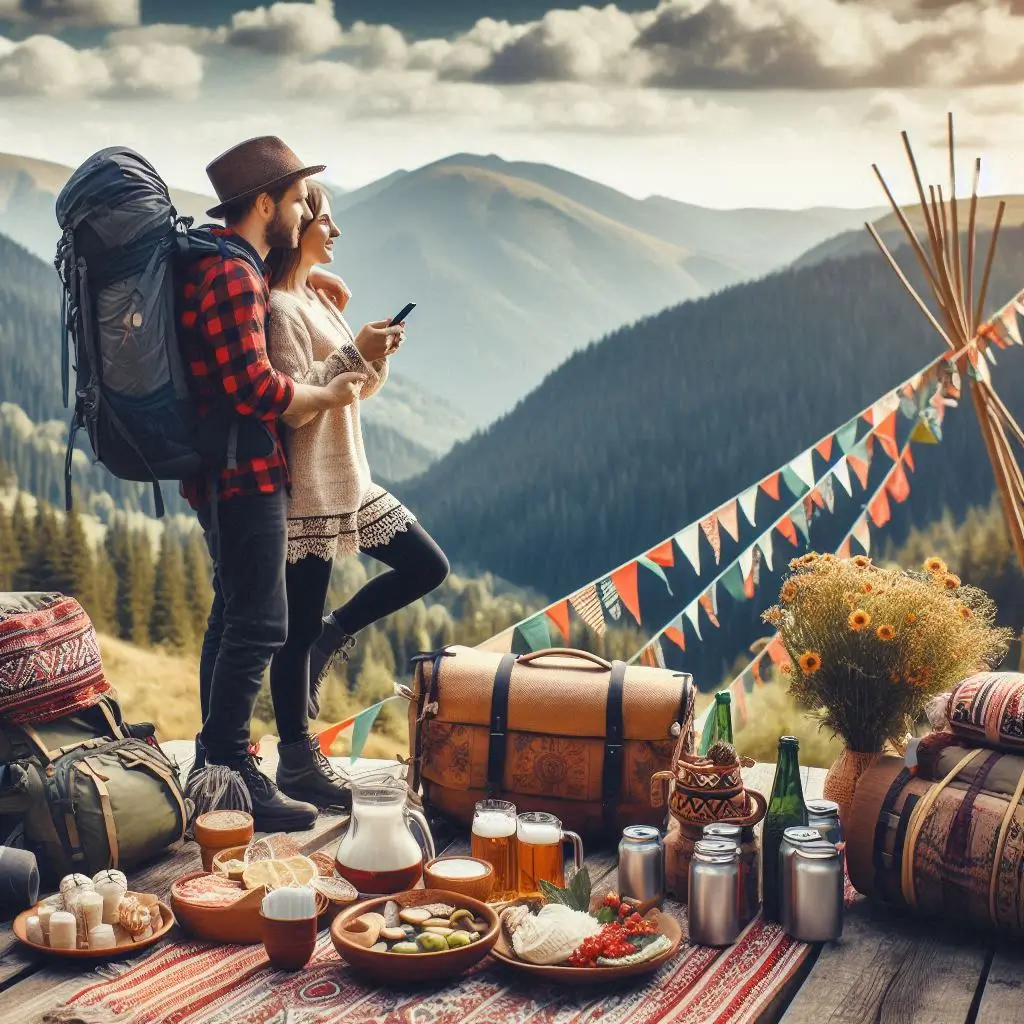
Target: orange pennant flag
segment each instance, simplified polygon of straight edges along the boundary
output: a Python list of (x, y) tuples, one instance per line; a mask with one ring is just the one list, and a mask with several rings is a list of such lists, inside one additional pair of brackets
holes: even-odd
[(851, 538), (847, 537), (843, 542), (838, 552), (838, 557), (844, 559), (848, 559), (852, 556)]
[(815, 505), (820, 509), (825, 509), (825, 502), (823, 497), (819, 490), (816, 488), (810, 492), (809, 497), (813, 503)]
[(720, 524), (734, 541), (738, 541), (739, 537), (738, 512), (738, 505), (735, 499), (726, 505), (720, 508), (717, 513), (717, 517)]
[(873, 425), (874, 421), (873, 408), (869, 408), (866, 412), (863, 413), (861, 418), (869, 424)]
[(799, 543), (795, 524), (789, 516), (784, 516), (777, 526), (778, 531), (794, 546), (798, 546)]
[(339, 735), (346, 729), (354, 725), (356, 716), (353, 716), (340, 722), (317, 734), (317, 738), (321, 751), (325, 756), (329, 755), (332, 747)]
[(912, 473), (916, 469), (915, 462), (911, 447), (908, 445), (903, 456), (905, 463)]
[(887, 483), (887, 487), (890, 495), (896, 503), (901, 503), (906, 500), (910, 492), (910, 486), (901, 461), (895, 464), (889, 476)]
[(763, 683), (760, 666), (761, 659), (759, 658), (752, 661), (752, 673), (755, 680), (755, 683), (759, 685)]
[(790, 660), (783, 641), (777, 635), (770, 643), (767, 648), (768, 655), (775, 665), (787, 664)]
[(638, 564), (634, 561), (611, 574), (610, 578), (615, 585), (621, 600), (639, 625), (641, 620), (638, 591)]
[(721, 543), (719, 525), (716, 515), (714, 513), (700, 522), (701, 527), (714, 552), (716, 565), (720, 562), (721, 554)]
[(847, 455), (847, 461), (849, 465), (853, 470), (862, 487), (866, 489), (868, 482), (870, 467), (868, 461), (859, 458), (851, 454)]
[(568, 643), (570, 639), (570, 630), (569, 607), (568, 599), (565, 599), (556, 605), (546, 610), (546, 614), (551, 621), (557, 626), (565, 640)]
[(647, 552), (646, 557), (657, 564), (664, 567), (674, 567), (674, 550), (672, 539), (669, 539)]
[(780, 488), (781, 471), (777, 471), (760, 482), (761, 489), (773, 499), (777, 501), (780, 500)]
[(711, 593), (709, 591), (702, 594), (698, 600), (700, 605), (704, 610), (712, 624), (717, 628), (720, 625), (716, 615)]
[(888, 523), (891, 517), (891, 509), (886, 491), (883, 487), (876, 495), (868, 505), (868, 511), (875, 526), (880, 527)]
[(829, 435), (815, 446), (815, 451), (826, 461), (830, 460), (833, 447), (834, 435)]
[(658, 668), (657, 657), (652, 645), (649, 645), (641, 651), (640, 662), (647, 667)]
[(887, 455), (895, 462), (899, 460), (899, 451), (896, 439), (897, 419), (897, 414), (895, 411), (890, 414), (876, 427), (874, 432)]
[(685, 635), (683, 631), (675, 627), (670, 626), (665, 631), (665, 636), (674, 643), (682, 650), (685, 651)]

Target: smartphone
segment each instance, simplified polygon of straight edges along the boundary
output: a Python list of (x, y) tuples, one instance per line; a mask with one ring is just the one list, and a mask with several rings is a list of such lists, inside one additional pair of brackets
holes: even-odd
[(417, 304), (413, 302), (407, 304), (396, 316), (392, 317), (390, 323), (393, 325), (397, 325), (404, 322), (412, 311), (416, 308)]

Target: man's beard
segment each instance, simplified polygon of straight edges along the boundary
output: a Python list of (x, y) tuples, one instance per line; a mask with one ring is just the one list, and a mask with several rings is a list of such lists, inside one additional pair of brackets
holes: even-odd
[(266, 227), (265, 236), (267, 247), (276, 248), (294, 249), (296, 245), (295, 230), (286, 224), (280, 207), (276, 207), (273, 217)]

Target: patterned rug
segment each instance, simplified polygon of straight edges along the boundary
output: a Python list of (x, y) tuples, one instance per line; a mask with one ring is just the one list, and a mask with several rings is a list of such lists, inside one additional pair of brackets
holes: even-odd
[[(721, 951), (684, 942), (678, 955), (654, 974), (608, 988), (571, 989), (559, 986), (537, 986), (489, 958), (471, 972), (446, 985), (400, 991), (371, 988), (361, 983), (338, 957), (326, 931), (321, 934), (312, 963), (296, 975), (269, 970), (262, 946), (216, 947), (192, 942), (168, 946), (114, 979), (94, 984), (77, 993), (67, 1004), (83, 1011), (87, 1006), (116, 1016), (126, 1024), (593, 1024), (753, 1024), (809, 956), (813, 948), (784, 936), (780, 927), (757, 918), (733, 946)], [(671, 902), (665, 907), (683, 923), (685, 935), (685, 908)], [(848, 905), (856, 894), (847, 887)]]

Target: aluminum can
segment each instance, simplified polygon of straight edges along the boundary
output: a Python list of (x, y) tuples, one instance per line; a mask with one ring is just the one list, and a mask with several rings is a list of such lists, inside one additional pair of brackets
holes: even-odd
[(784, 910), (781, 895), (783, 891), (785, 878), (791, 873), (791, 862), (797, 848), (809, 843), (821, 841), (822, 837), (818, 830), (804, 827), (792, 827), (784, 830), (783, 836), (780, 846), (778, 864), (778, 891), (780, 895), (780, 901), (779, 922), (783, 921)]
[(841, 844), (845, 841), (839, 817), (839, 805), (833, 801), (821, 799), (806, 801), (805, 805), (808, 813), (808, 828), (817, 829), (825, 840), (835, 845)]
[(738, 938), (741, 928), (739, 909), (740, 903), (739, 848), (735, 843), (721, 839), (702, 839), (695, 843), (690, 865), (688, 906), (690, 939), (696, 944), (715, 947), (730, 946)]
[(842, 859), (834, 844), (820, 839), (795, 847), (790, 862), (791, 868), (784, 877), (781, 897), (784, 931), (796, 940), (810, 943), (836, 941), (842, 936), (844, 907), (844, 875)]
[(665, 895), (665, 860), (664, 845), (658, 829), (648, 826), (632, 826), (625, 828), (619, 845), (618, 878), (618, 890), (620, 898), (630, 898), (642, 904), (653, 902), (660, 907)]
[(743, 927), (755, 918), (760, 910), (761, 898), (761, 860), (759, 846), (753, 828), (745, 827), (729, 823), (717, 822), (703, 827), (703, 838), (712, 839), (723, 839), (735, 842), (740, 847), (740, 922)]

